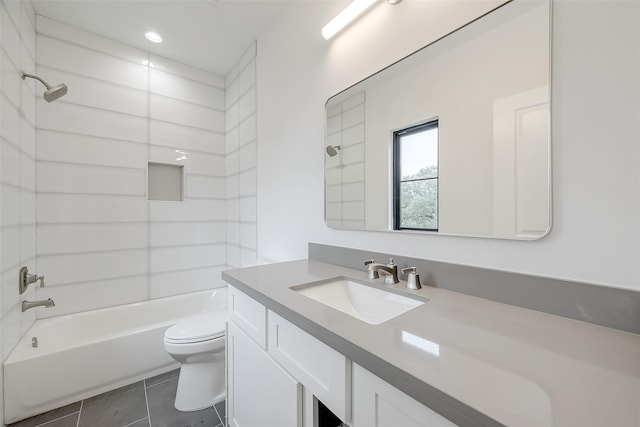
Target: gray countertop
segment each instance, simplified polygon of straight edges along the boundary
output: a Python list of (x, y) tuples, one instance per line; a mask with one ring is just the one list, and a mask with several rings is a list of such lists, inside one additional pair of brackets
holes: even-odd
[[(613, 427), (640, 426), (640, 335), (577, 321), (426, 286), (416, 291), (406, 290), (403, 285), (384, 285), (382, 279), (367, 281), (365, 272), (307, 259), (225, 271), (223, 279), (381, 378), (460, 425), (561, 426), (609, 426)], [(344, 276), (428, 298), (430, 302), (379, 325), (368, 324), (292, 291), (289, 287), (332, 278)]]

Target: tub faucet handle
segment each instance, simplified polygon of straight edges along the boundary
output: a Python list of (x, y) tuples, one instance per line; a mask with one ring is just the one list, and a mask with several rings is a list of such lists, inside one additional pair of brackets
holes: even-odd
[(23, 294), (31, 283), (36, 283), (34, 282), (40, 281), (40, 288), (45, 287), (44, 276), (40, 276), (36, 274), (31, 274), (26, 266), (23, 266), (19, 272), (19, 293)]

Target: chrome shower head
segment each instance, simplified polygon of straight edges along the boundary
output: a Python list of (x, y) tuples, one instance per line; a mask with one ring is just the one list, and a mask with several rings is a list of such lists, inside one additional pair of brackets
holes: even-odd
[(68, 90), (67, 86), (63, 83), (55, 86), (50, 85), (41, 78), (37, 76), (24, 72), (24, 70), (21, 70), (21, 76), (24, 81), (27, 77), (35, 79), (39, 81), (44, 84), (47, 89), (44, 93), (44, 98), (47, 102), (51, 102), (58, 99), (66, 94)]
[(341, 148), (339, 145), (330, 145), (326, 147), (326, 151), (329, 156), (332, 157), (336, 156)]

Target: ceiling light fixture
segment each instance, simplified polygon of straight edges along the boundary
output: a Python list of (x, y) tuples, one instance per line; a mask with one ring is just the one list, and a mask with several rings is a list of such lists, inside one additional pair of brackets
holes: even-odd
[(145, 33), (145, 37), (150, 41), (156, 43), (160, 43), (162, 42), (162, 38), (159, 34), (150, 31)]
[(378, 0), (354, 0), (346, 7), (327, 24), (322, 29), (322, 34), (325, 39), (328, 40), (354, 20)]

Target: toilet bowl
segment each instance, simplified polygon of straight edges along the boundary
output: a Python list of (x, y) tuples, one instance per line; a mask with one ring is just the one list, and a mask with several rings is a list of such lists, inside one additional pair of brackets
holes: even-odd
[(227, 318), (226, 312), (213, 312), (200, 314), (186, 318), (167, 329), (164, 335), (164, 347), (168, 354), (176, 360), (181, 363), (177, 392), (174, 406), (177, 410), (186, 412), (199, 410), (213, 405), (225, 399), (225, 376), (224, 372), (225, 362), (225, 325)]

